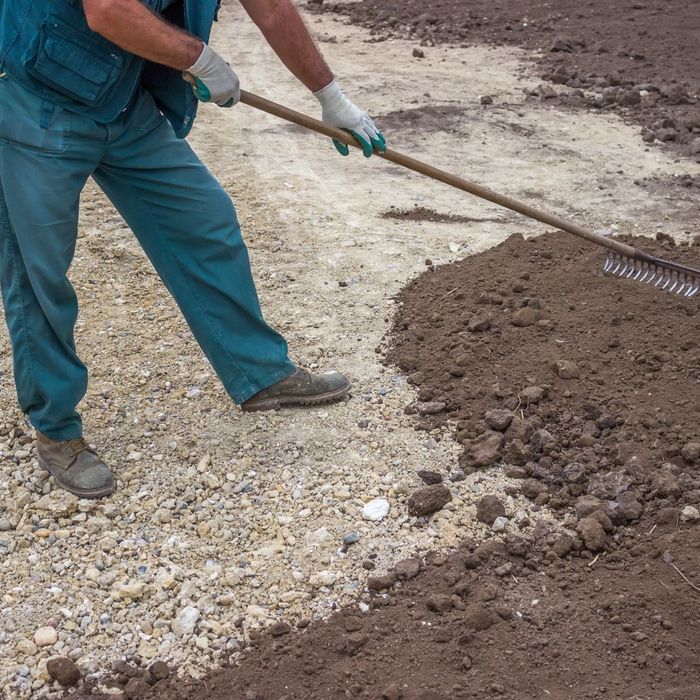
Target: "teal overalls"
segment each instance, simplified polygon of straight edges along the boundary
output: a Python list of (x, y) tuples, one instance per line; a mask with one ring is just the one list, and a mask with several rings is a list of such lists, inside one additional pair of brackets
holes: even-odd
[[(232, 398), (240, 403), (294, 371), (284, 339), (264, 322), (232, 201), (182, 138), (189, 131), (196, 112), (196, 98), (177, 72), (126, 53), (88, 28), (79, 0), (0, 0), (0, 163), (0, 279), (6, 319), (12, 343), (15, 381), (20, 405), (36, 428), (57, 441), (81, 436), (82, 423), (76, 408), (87, 388), (87, 369), (76, 354), (73, 334), (78, 302), (67, 275), (76, 245), (79, 195), (91, 175), (127, 222), (182, 311), (197, 340)], [(207, 41), (217, 7), (217, 0), (145, 0), (146, 5)]]

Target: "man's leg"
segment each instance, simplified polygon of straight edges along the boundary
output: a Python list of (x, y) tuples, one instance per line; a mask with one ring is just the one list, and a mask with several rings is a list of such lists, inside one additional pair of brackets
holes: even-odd
[(52, 439), (63, 440), (81, 437), (82, 427), (76, 407), (86, 391), (87, 373), (75, 350), (73, 330), (77, 315), (77, 299), (66, 275), (74, 253), (77, 232), (78, 198), (91, 169), (67, 155), (70, 116), (50, 106), (4, 78), (0, 84), (0, 177), (0, 276), (6, 320), (12, 341), (15, 380), (20, 405), (36, 428)]
[(129, 224), (160, 276), (180, 307), (197, 340), (232, 398), (239, 404), (293, 373), (296, 367), (288, 358), (286, 341), (265, 323), (260, 309), (247, 254), (231, 199), (185, 142), (176, 138), (169, 124), (158, 117), (149, 94), (142, 93), (128, 114), (109, 127), (112, 135), (102, 162), (93, 176)]
[(95, 123), (69, 115), (28, 93), (5, 77), (0, 79), (0, 280), (6, 319), (12, 343), (15, 381), (20, 405), (37, 430), (37, 454), (40, 465), (54, 476), (60, 486), (81, 497), (94, 498), (110, 494), (114, 488), (114, 481), (110, 471), (82, 437), (82, 423), (76, 408), (87, 388), (87, 370), (76, 354), (73, 333), (77, 312), (77, 298), (66, 275), (75, 251), (79, 195), (100, 154), (104, 134)]

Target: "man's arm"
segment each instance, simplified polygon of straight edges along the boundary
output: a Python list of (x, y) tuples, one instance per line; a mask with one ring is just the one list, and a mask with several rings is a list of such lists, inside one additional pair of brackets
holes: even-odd
[[(356, 106), (345, 96), (304, 23), (293, 0), (238, 0), (263, 34), (269, 44), (290, 72), (312, 91), (321, 104), (323, 122), (348, 130), (358, 141), (366, 158), (375, 150), (384, 151), (386, 147), (384, 138), (368, 114)], [(336, 147), (341, 154), (347, 155), (350, 149), (344, 144), (334, 140)]]
[(83, 0), (83, 7), (89, 27), (123, 49), (148, 60), (180, 70), (185, 70), (196, 63), (205, 46), (201, 40), (169, 24), (153, 13), (138, 0)]
[(229, 107), (240, 100), (240, 91), (238, 77), (221, 57), (199, 39), (169, 24), (146, 8), (139, 0), (83, 0), (83, 6), (89, 27), (126, 51), (151, 61), (188, 73), (194, 85), (195, 93), (200, 100), (214, 102), (221, 106)]
[(241, 4), (262, 33), (272, 48), (291, 73), (314, 93), (330, 84), (334, 76), (317, 47), (292, 0), (240, 0)]

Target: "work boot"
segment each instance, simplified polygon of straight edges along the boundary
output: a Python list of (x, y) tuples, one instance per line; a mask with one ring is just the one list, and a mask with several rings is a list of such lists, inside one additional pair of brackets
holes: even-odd
[(51, 474), (62, 488), (81, 498), (97, 498), (109, 495), (114, 491), (115, 483), (110, 470), (98, 457), (96, 453), (82, 437), (74, 439), (58, 441), (48, 438), (37, 430), (37, 455), (40, 466)]
[(243, 411), (260, 411), (277, 409), (284, 406), (291, 406), (295, 405), (306, 406), (330, 403), (342, 400), (350, 391), (351, 385), (347, 378), (337, 372), (332, 372), (316, 375), (310, 373), (302, 369), (297, 369), (294, 373), (253, 396), (241, 405)]

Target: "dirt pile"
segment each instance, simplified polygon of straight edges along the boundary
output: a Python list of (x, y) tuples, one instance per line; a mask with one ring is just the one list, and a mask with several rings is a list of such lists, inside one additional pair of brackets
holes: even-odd
[[(497, 496), (486, 494), (477, 503), (476, 517), (502, 535), (479, 545), (466, 545), (454, 554), (399, 561), (391, 571), (374, 572), (363, 600), (323, 622), (301, 623), (295, 631), (282, 621), (250, 637), (250, 645), (231, 665), (198, 681), (156, 677), (136, 663), (119, 665), (108, 684), (123, 691), (120, 700), (140, 698), (269, 700), (359, 698), (390, 700), (448, 700), (467, 698), (657, 700), (692, 698), (700, 668), (698, 614), (700, 546), (700, 441), (698, 437), (700, 354), (696, 300), (683, 300), (647, 287), (598, 275), (598, 252), (561, 233), (527, 240), (516, 234), (499, 246), (460, 262), (426, 271), (401, 293), (390, 356), (419, 388), (419, 402), (407, 410), (416, 412), (419, 428), (451, 423), (465, 447), (461, 465), (469, 473), (499, 461), (526, 496), (556, 509), (558, 522), (511, 513)], [(425, 471), (417, 504), (429, 512), (445, 503), (440, 475)], [(697, 248), (662, 241), (642, 240), (645, 249), (681, 261), (697, 263)], [(88, 684), (72, 698), (105, 698)]]
[[(511, 0), (507, 2), (443, 0), (427, 3), (422, 0), (362, 0), (352, 3), (336, 3), (311, 0), (308, 6), (312, 10), (340, 14), (368, 28), (375, 40), (403, 37), (414, 38), (422, 47), (444, 42), (465, 45), (481, 42), (515, 45), (540, 52), (537, 64), (543, 79), (550, 81), (531, 94), (533, 98), (620, 113), (643, 125), (642, 136), (649, 143), (662, 143), (700, 161), (700, 108), (698, 104), (700, 65), (700, 8), (695, 0), (670, 0), (666, 2), (652, 2), (592, 0), (584, 5), (574, 0), (544, 3), (527, 0)], [(415, 58), (426, 52), (418, 48)]]
[[(557, 509), (574, 508), (582, 518), (602, 509), (606, 528), (640, 519), (643, 510), (654, 512), (683, 505), (696, 506), (700, 498), (700, 442), (697, 425), (700, 414), (700, 325), (696, 299), (685, 300), (641, 284), (601, 276), (599, 252), (564, 234), (554, 233), (526, 240), (518, 234), (482, 254), (429, 271), (411, 282), (402, 292), (389, 359), (400, 366), (419, 390), (419, 402), (406, 409), (417, 414), (419, 426), (428, 429), (449, 421), (464, 447), (460, 466), (468, 473), (504, 460), (508, 475), (522, 480), (523, 494)], [(664, 257), (698, 265), (697, 247), (645, 239), (639, 246)]]
[(347, 610), (322, 623), (314, 623), (296, 631), (281, 623), (255, 638), (233, 667), (221, 669), (201, 681), (155, 680), (151, 672), (121, 663), (111, 684), (125, 693), (118, 695), (94, 694), (88, 686), (72, 698), (107, 698), (189, 700), (268, 700), (366, 698), (381, 700), (455, 700), (463, 698), (496, 698), (524, 700), (546, 697), (558, 700), (605, 698), (609, 700), (686, 700), (694, 695), (700, 670), (697, 593), (680, 574), (697, 564), (698, 543), (691, 541), (689, 527), (665, 523), (640, 538), (623, 537), (617, 550), (593, 562), (571, 556), (543, 524), (533, 536), (510, 535), (502, 542), (488, 542), (476, 548), (468, 546), (448, 557), (436, 554), (426, 562), (412, 559), (399, 562), (380, 591), (368, 598), (368, 611)]

